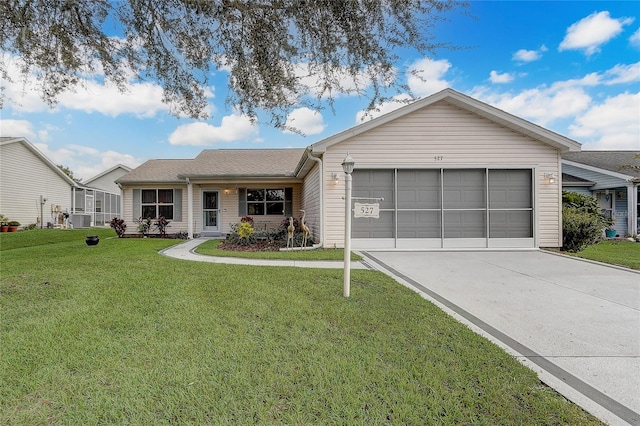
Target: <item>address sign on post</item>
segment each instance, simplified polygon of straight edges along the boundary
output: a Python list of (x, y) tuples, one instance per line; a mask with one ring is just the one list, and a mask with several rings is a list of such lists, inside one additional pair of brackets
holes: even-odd
[(360, 203), (356, 202), (354, 206), (355, 206), (354, 211), (354, 218), (379, 218), (379, 203)]

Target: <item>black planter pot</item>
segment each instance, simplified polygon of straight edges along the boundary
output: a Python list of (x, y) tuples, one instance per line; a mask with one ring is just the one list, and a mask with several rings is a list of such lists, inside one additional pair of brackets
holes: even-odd
[(85, 241), (87, 245), (92, 246), (97, 245), (99, 242), (99, 237), (97, 236), (87, 236)]

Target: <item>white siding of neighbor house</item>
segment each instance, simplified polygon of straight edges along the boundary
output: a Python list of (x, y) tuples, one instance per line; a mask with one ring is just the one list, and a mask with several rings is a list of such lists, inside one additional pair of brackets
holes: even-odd
[(96, 179), (86, 182), (82, 182), (89, 186), (95, 188), (101, 189), (105, 191), (117, 194), (121, 193), (120, 187), (114, 181), (122, 176), (128, 172), (121, 168), (116, 168), (110, 172)]
[(19, 142), (1, 145), (0, 158), (0, 213), (4, 215), (10, 220), (18, 221), (23, 226), (36, 223), (41, 213), (40, 199), (41, 195), (48, 199), (43, 206), (43, 225), (54, 221), (51, 214), (52, 206), (60, 205), (62, 211), (71, 211), (71, 184), (61, 176), (39, 157)]
[[(309, 227), (311, 231), (313, 241), (317, 243), (322, 239), (320, 225), (322, 212), (320, 210), (322, 194), (320, 188), (320, 166), (316, 163), (312, 169), (307, 175), (302, 190), (301, 203), (302, 207), (306, 212), (306, 223)], [(330, 180), (328, 177), (325, 182)]]
[[(560, 157), (557, 149), (445, 102), (438, 102), (329, 147), (323, 157), (325, 168), (325, 247), (343, 246), (344, 232), (344, 175), (341, 164), (348, 152), (354, 160), (356, 169), (381, 168), (467, 168), (480, 167), (497, 168), (520, 167), (533, 169), (536, 177), (533, 184), (535, 216), (534, 215), (536, 245), (540, 247), (559, 247), (562, 241), (561, 220)], [(545, 173), (553, 173), (557, 179), (554, 184), (547, 183), (544, 177)], [(340, 177), (338, 184), (330, 184), (330, 176), (335, 171)]]

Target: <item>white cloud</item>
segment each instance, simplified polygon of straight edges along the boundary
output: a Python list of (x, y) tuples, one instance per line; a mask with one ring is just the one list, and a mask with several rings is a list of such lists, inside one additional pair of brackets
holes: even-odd
[[(323, 116), (318, 112), (305, 107), (293, 110), (288, 116), (285, 125), (290, 128), (295, 129), (306, 135), (312, 135), (321, 133), (325, 129), (326, 125), (323, 120)], [(285, 133), (293, 133), (293, 132), (286, 130)]]
[(581, 87), (553, 87), (547, 88), (538, 88), (525, 90), (519, 93), (494, 93), (483, 87), (475, 88), (471, 95), (498, 108), (515, 115), (532, 121), (542, 126), (546, 126), (555, 120), (572, 117), (586, 110), (590, 106), (591, 98)]
[(36, 134), (33, 129), (32, 123), (26, 120), (21, 120), (5, 119), (0, 121), (0, 137), (23, 137), (33, 143), (36, 139)]
[(629, 39), (630, 44), (636, 47), (640, 47), (640, 27), (639, 29), (635, 31)]
[(380, 105), (375, 110), (369, 111), (362, 110), (356, 113), (356, 124), (361, 124), (361, 123), (386, 114), (406, 105), (413, 99), (407, 94), (402, 94), (395, 97), (391, 100)]
[(444, 79), (445, 75), (452, 66), (450, 62), (446, 60), (433, 60), (429, 58), (425, 58), (415, 62), (409, 67), (407, 75), (407, 82), (412, 92), (418, 97), (425, 97), (435, 93), (451, 86), (450, 82)]
[(621, 65), (619, 64), (604, 73), (603, 77), (605, 77), (604, 84), (608, 85), (628, 83), (639, 82), (640, 80), (640, 62), (636, 62), (638, 63), (627, 65)]
[(497, 84), (502, 84), (509, 83), (515, 79), (514, 75), (510, 73), (506, 73), (500, 74), (497, 71), (493, 70), (490, 72), (490, 76), (489, 79), (492, 83)]
[[(450, 62), (446, 60), (433, 60), (429, 58), (425, 58), (416, 61), (408, 67), (407, 74), (407, 83), (414, 96), (418, 98), (425, 97), (445, 89), (451, 87), (451, 83), (444, 78), (446, 74), (452, 66)], [(412, 99), (410, 95), (406, 94), (399, 94), (389, 101), (377, 106), (375, 110), (369, 111), (362, 110), (356, 113), (356, 125), (385, 114), (404, 106)]]
[(607, 42), (621, 33), (624, 26), (633, 22), (633, 18), (627, 18), (615, 19), (611, 18), (607, 10), (602, 12), (594, 13), (571, 25), (567, 30), (565, 37), (559, 46), (559, 51), (568, 50), (582, 50), (588, 56), (600, 51), (600, 47)]
[(625, 149), (636, 150), (640, 149), (640, 93), (624, 93), (606, 99), (604, 102), (592, 106), (583, 114), (576, 119), (573, 125), (569, 127), (570, 132), (573, 137), (580, 139), (585, 143), (583, 149)]
[(206, 146), (224, 142), (245, 141), (248, 139), (254, 139), (258, 134), (258, 127), (253, 123), (249, 117), (237, 114), (232, 114), (222, 118), (221, 125), (217, 127), (203, 122), (197, 122), (178, 126), (169, 137), (170, 144), (175, 145), (200, 146)]
[[(60, 94), (54, 110), (58, 110), (62, 108), (90, 113), (98, 113), (108, 116), (115, 117), (124, 114), (131, 114), (138, 117), (145, 118), (153, 117), (159, 114), (170, 112), (171, 105), (163, 103), (163, 88), (155, 83), (145, 82), (139, 83), (129, 82), (124, 93), (112, 84), (105, 84), (88, 78), (81, 81), (79, 85)], [(20, 71), (18, 58), (5, 55), (0, 59), (6, 63), (9, 80), (3, 80), (1, 87), (5, 90), (6, 106), (10, 106), (14, 110), (28, 113), (50, 111), (51, 107), (39, 97), (40, 85), (33, 73), (25, 80)], [(209, 98), (214, 96), (212, 88), (205, 88), (206, 93)], [(100, 74), (92, 77), (101, 78)]]
[(531, 50), (521, 49), (513, 54), (512, 59), (517, 62), (531, 62), (536, 61), (542, 58), (542, 53), (548, 50), (544, 45), (538, 50)]
[(58, 148), (51, 148), (47, 143), (33, 143), (37, 148), (54, 163), (63, 165), (69, 168), (73, 173), (75, 177), (85, 180), (113, 167), (114, 165), (123, 164), (133, 168), (138, 166), (142, 161), (130, 155), (110, 150), (106, 151), (101, 151), (97, 149), (80, 145), (69, 145)]

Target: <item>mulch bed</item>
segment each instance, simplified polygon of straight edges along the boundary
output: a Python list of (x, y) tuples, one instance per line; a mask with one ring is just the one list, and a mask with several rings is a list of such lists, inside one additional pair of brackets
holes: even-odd
[(217, 247), (221, 249), (227, 251), (257, 252), (266, 251), (280, 251), (280, 246), (279, 244), (267, 241), (259, 241), (253, 244), (249, 245), (242, 245), (229, 243), (228, 241), (222, 241)]

